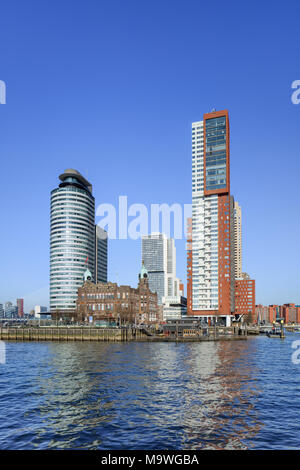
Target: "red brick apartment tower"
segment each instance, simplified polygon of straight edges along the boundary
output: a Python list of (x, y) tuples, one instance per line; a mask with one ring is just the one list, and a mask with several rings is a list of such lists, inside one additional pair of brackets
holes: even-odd
[(212, 317), (217, 317), (228, 324), (234, 309), (234, 274), (232, 279), (231, 253), (232, 249), (231, 228), (230, 167), (229, 117), (227, 110), (204, 114), (202, 121), (192, 123), (192, 190), (193, 202), (192, 226), (189, 233), (187, 254), (188, 260), (187, 298), (188, 304), (188, 314), (205, 316), (209, 322)]
[(252, 321), (256, 323), (257, 319), (255, 304), (255, 280), (247, 279), (237, 279), (235, 282), (235, 313), (239, 315), (252, 315)]
[(299, 310), (294, 303), (289, 303), (291, 304), (285, 304), (282, 306), (281, 307), (281, 316), (284, 320), (285, 323), (296, 323), (298, 322), (298, 318)]
[(17, 299), (17, 305), (18, 313), (18, 317), (23, 317), (24, 315), (24, 299)]

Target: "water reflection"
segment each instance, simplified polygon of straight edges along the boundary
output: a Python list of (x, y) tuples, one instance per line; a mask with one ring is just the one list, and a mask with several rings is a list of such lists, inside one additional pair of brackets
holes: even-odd
[[(0, 448), (157, 449), (239, 449), (257, 447), (260, 440), (264, 439), (264, 446), (274, 446), (274, 439), (270, 437), (270, 428), (274, 435), (273, 415), (268, 414), (266, 390), (271, 389), (276, 371), (271, 363), (268, 370), (264, 366), (264, 348), (268, 347), (273, 354), (288, 355), (288, 347), (282, 344), (267, 343), (263, 337), (246, 341), (172, 344), (158, 343), (9, 343), (9, 360), (5, 374), (0, 369), (0, 410), (2, 418), (0, 425)], [(286, 400), (294, 380), (288, 369), (288, 360), (280, 372), (286, 378), (275, 398), (282, 397)], [(299, 425), (293, 424), (293, 445), (296, 445), (299, 434)], [(284, 426), (281, 422), (281, 433)]]

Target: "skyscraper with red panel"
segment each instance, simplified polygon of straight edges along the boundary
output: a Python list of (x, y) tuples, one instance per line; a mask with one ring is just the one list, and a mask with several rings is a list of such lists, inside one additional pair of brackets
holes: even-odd
[(200, 315), (208, 321), (215, 319), (222, 323), (229, 324), (234, 310), (234, 276), (231, 257), (232, 246), (231, 223), (232, 215), (230, 193), (230, 157), (229, 118), (227, 109), (204, 114), (203, 120), (192, 124), (192, 234), (191, 239), (192, 247), (188, 252), (188, 278), (188, 313), (192, 315)]

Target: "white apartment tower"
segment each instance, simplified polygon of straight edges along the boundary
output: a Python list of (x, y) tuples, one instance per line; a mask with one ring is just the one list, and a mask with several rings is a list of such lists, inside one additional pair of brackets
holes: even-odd
[(234, 241), (235, 275), (236, 278), (242, 278), (242, 212), (240, 206), (236, 200), (234, 203)]

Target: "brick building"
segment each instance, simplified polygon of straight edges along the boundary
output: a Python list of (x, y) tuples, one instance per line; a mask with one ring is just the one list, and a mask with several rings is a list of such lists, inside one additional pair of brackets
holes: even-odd
[(256, 317), (255, 312), (255, 280), (250, 279), (245, 277), (244, 279), (237, 279), (235, 282), (235, 314), (240, 315), (251, 315), (252, 319), (251, 321), (255, 321)]
[(156, 323), (160, 320), (158, 306), (157, 293), (150, 292), (148, 280), (148, 272), (143, 265), (139, 274), (139, 281), (137, 289), (129, 286), (119, 286), (115, 283), (99, 283), (95, 284), (92, 280), (91, 273), (87, 270), (85, 274), (85, 280), (83, 286), (78, 289), (78, 293), (76, 317), (77, 321), (86, 322), (93, 321), (91, 322), (103, 321), (118, 324), (132, 323), (139, 324), (145, 323), (147, 324)]
[(260, 304), (256, 306), (255, 310), (255, 314), (256, 318), (259, 323), (268, 323), (272, 324), (274, 322), (278, 320), (283, 319), (285, 324), (292, 323), (300, 323), (300, 306), (292, 303), (288, 303), (281, 306), (277, 305), (264, 306)]
[(17, 305), (18, 313), (18, 317), (24, 317), (24, 299), (17, 299)]

